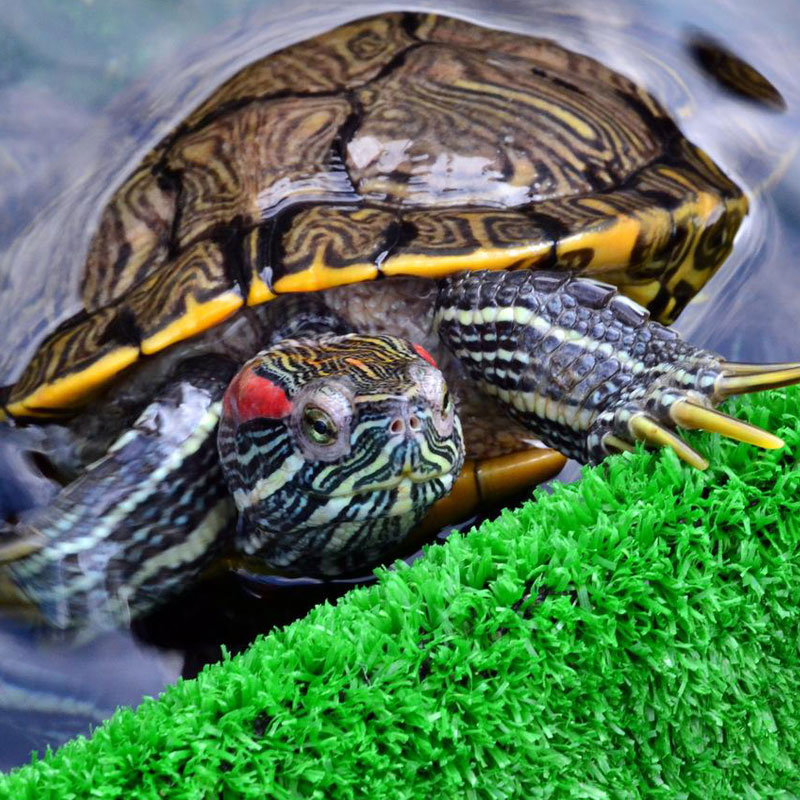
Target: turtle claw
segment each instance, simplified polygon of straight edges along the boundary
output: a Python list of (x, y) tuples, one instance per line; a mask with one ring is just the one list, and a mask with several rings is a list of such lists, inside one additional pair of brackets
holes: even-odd
[[(669, 423), (688, 430), (697, 429), (722, 435), (737, 441), (768, 449), (779, 449), (785, 444), (782, 439), (762, 429), (687, 398), (680, 398), (673, 401), (668, 408)], [(670, 447), (680, 459), (691, 466), (701, 470), (708, 469), (709, 461), (686, 443), (669, 427), (651, 416), (647, 412), (639, 410), (627, 417), (626, 428), (631, 440), (643, 442), (654, 447)], [(606, 453), (630, 451), (634, 448), (628, 440), (610, 431), (602, 437), (602, 446)]]
[(649, 417), (644, 412), (632, 416), (628, 423), (628, 428), (635, 439), (657, 447), (670, 447), (682, 461), (700, 470), (705, 470), (709, 465), (708, 461), (673, 432), (653, 418)]
[(636, 449), (630, 442), (612, 433), (607, 433), (602, 440), (602, 445), (606, 452), (610, 454), (615, 453), (632, 452)]
[(680, 369), (674, 378), (668, 373), (660, 372), (654, 385), (622, 404), (598, 415), (596, 433), (590, 437), (590, 458), (595, 461), (604, 455), (630, 449), (630, 442), (641, 441), (651, 446), (671, 448), (681, 460), (698, 469), (705, 470), (709, 465), (708, 460), (682, 440), (672, 429), (702, 430), (766, 449), (780, 449), (786, 444), (780, 437), (715, 409), (714, 405), (730, 395), (789, 385), (800, 382), (800, 364), (757, 365), (728, 362), (711, 363), (701, 367), (688, 382)]
[(685, 429), (699, 429), (713, 433), (717, 433), (740, 442), (754, 445), (766, 449), (779, 449), (785, 445), (784, 441), (778, 437), (760, 428), (714, 409), (699, 404), (687, 399), (675, 401), (670, 409), (670, 415), (676, 424)]
[(612, 286), (564, 274), (518, 270), (507, 272), (472, 272), (447, 280), (439, 296), (438, 329), (441, 338), (463, 363), (471, 377), (508, 407), (512, 415), (537, 434), (545, 443), (584, 463), (598, 463), (609, 454), (627, 451), (638, 442), (672, 449), (680, 459), (702, 471), (709, 462), (679, 437), (675, 428), (704, 430), (771, 450), (785, 446), (779, 437), (714, 410), (727, 397), (800, 383), (800, 362), (761, 364), (732, 362), (682, 340), (678, 333), (650, 320), (647, 311), (618, 296)]
[(721, 373), (714, 386), (715, 394), (720, 400), (735, 395), (785, 387), (800, 382), (800, 363), (794, 362), (767, 364), (742, 363), (722, 361), (720, 365)]

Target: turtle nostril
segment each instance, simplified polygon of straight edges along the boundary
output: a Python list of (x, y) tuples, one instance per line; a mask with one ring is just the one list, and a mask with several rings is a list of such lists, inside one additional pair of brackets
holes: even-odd
[(393, 417), (388, 427), (390, 435), (412, 437), (419, 435), (424, 428), (423, 423), (420, 417), (403, 409), (398, 415)]

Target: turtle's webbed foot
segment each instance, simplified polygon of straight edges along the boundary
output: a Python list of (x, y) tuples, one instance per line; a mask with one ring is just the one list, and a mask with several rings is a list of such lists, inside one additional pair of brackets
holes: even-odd
[(778, 437), (713, 409), (727, 396), (800, 383), (800, 363), (764, 365), (728, 363), (717, 355), (687, 343), (675, 331), (649, 319), (649, 313), (606, 284), (561, 273), (520, 271), (464, 274), (444, 280), (438, 297), (437, 322), (440, 336), (482, 388), (505, 404), (509, 411), (549, 445), (583, 462), (597, 462), (610, 453), (631, 449), (636, 441), (670, 447), (685, 461), (703, 470), (708, 462), (675, 434), (675, 428), (702, 429), (766, 448), (780, 448), (783, 443)]
[(785, 444), (780, 438), (766, 431), (716, 410), (713, 406), (730, 396), (793, 384), (800, 381), (800, 363), (758, 365), (728, 362), (709, 356), (693, 363), (658, 366), (654, 368), (656, 376), (652, 384), (648, 384), (649, 375), (644, 373), (638, 387), (634, 385), (630, 400), (619, 403), (601, 413), (592, 426), (587, 443), (590, 458), (595, 461), (608, 454), (631, 449), (634, 442), (641, 441), (653, 446), (671, 447), (683, 461), (699, 469), (706, 469), (708, 461), (673, 432), (673, 428), (697, 429), (720, 434), (729, 438), (768, 449), (778, 449)]

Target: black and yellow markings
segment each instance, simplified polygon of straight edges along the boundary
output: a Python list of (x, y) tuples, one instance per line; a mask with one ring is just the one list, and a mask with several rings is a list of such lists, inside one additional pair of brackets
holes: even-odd
[(407, 379), (399, 370), (400, 364), (414, 362), (420, 358), (419, 353), (403, 340), (385, 336), (370, 336), (358, 334), (336, 338), (333, 343), (321, 341), (310, 344), (289, 343), (285, 345), (279, 344), (271, 348), (267, 361), (279, 369), (288, 385), (292, 385), (312, 379), (349, 375), (354, 381), (358, 391), (374, 394), (376, 382), (382, 387), (381, 392), (390, 393), (395, 388), (407, 386)]
[(375, 279), (378, 274), (376, 261), (384, 244), (386, 231), (395, 219), (392, 213), (375, 209), (348, 209), (318, 206), (302, 212), (294, 217), (280, 244), (281, 264), (271, 266), (279, 275), (271, 289), (276, 293), (314, 291), (339, 285)]
[(360, 20), (262, 59), (237, 73), (143, 160), (108, 203), (89, 249), (81, 286), (85, 310), (46, 339), (11, 392), (6, 408), (14, 415), (53, 414), (78, 405), (135, 361), (216, 325), (245, 304), (256, 305), (288, 292), (307, 292), (398, 275), (437, 279), (460, 271), (548, 267), (596, 274), (621, 286), (662, 320), (670, 321), (726, 256), (748, 202), (706, 154), (684, 140), (656, 101), (621, 75), (553, 43), (433, 15), (391, 14)]
[(329, 158), (337, 133), (351, 114), (351, 104), (343, 97), (307, 97), (257, 101), (223, 115), (212, 124), (181, 137), (172, 147), (166, 157), (167, 168), (180, 176), (180, 214), (175, 243), (179, 249), (207, 234), (208, 230), (240, 218), (246, 226), (254, 225), (270, 215), (289, 198), (298, 203), (330, 194), (353, 192), (349, 179)]
[(223, 255), (218, 246), (208, 241), (201, 241), (176, 262), (173, 269), (164, 271), (132, 293), (128, 306), (139, 321), (142, 354), (149, 355), (210, 328), (229, 317), (245, 303), (240, 288), (231, 282), (226, 272)]
[[(281, 241), (280, 263), (260, 266), (259, 228), (243, 239), (250, 271), (247, 297), (227, 275), (219, 247), (202, 239), (169, 269), (152, 276), (112, 310), (106, 309), (54, 338), (39, 354), (13, 394), (7, 410), (17, 416), (74, 406), (143, 354), (150, 355), (213, 326), (232, 315), (246, 302), (252, 306), (288, 292), (307, 292), (389, 276), (409, 275), (437, 279), (459, 271), (560, 266), (604, 278), (623, 287), (632, 298), (652, 309), (655, 317), (670, 321), (707, 279), (709, 268), (717, 265), (730, 247), (733, 233), (746, 209), (746, 200), (739, 194), (728, 199), (726, 208), (718, 193), (688, 189), (684, 197), (674, 194), (676, 208), (666, 208), (662, 195), (651, 204), (645, 193), (598, 195), (539, 204), (531, 217), (519, 211), (435, 210), (397, 214), (380, 209), (315, 206), (296, 215)], [(122, 313), (123, 309), (133, 314), (140, 337), (137, 345), (101, 342), (111, 313)], [(703, 248), (709, 226), (724, 226), (717, 252)], [(683, 186), (688, 179), (670, 167), (659, 167), (662, 178)], [(537, 218), (563, 219), (558, 239)], [(401, 224), (410, 233), (398, 247), (396, 237), (386, 235)], [(686, 231), (680, 248), (669, 237), (679, 230)]]
[(201, 241), (165, 269), (154, 275), (117, 303), (85, 318), (77, 324), (54, 335), (40, 349), (12, 393), (6, 410), (14, 416), (52, 415), (60, 410), (78, 406), (120, 372), (137, 361), (141, 356), (157, 352), (172, 344), (208, 329), (235, 313), (245, 303), (240, 288), (232, 284), (226, 272), (221, 249), (211, 241)]
[(261, 228), (255, 228), (245, 235), (242, 245), (242, 253), (243, 279), (248, 287), (246, 302), (248, 306), (259, 305), (275, 298), (276, 294), (272, 289), (272, 271), (270, 253), (272, 241), (271, 231), (266, 232)]
[[(359, 93), (363, 119), (349, 149), (348, 167), (359, 192), (369, 200), (383, 197), (400, 205), (519, 205), (532, 200), (610, 188), (654, 157), (660, 149), (656, 130), (608, 87), (591, 93), (557, 75), (535, 74), (515, 60), (491, 60), (471, 51), (434, 44), (415, 49), (398, 68), (375, 85)], [(408, 139), (397, 137), (400, 128)]]
[[(727, 253), (748, 201), (730, 190), (724, 199), (709, 187), (699, 189), (685, 172), (669, 166), (657, 165), (642, 172), (641, 192), (610, 193), (539, 203), (530, 217), (520, 211), (436, 210), (407, 212), (401, 215), (381, 209), (314, 206), (296, 215), (281, 239), (278, 264), (261, 265), (260, 228), (242, 239), (250, 269), (247, 297), (228, 276), (219, 247), (202, 239), (171, 266), (152, 276), (114, 307), (107, 308), (54, 337), (37, 356), (13, 393), (7, 410), (17, 416), (74, 406), (143, 354), (148, 355), (211, 327), (232, 315), (246, 302), (253, 306), (283, 293), (312, 291), (389, 276), (408, 275), (435, 279), (464, 270), (559, 266), (602, 277), (619, 285), (662, 320), (670, 321), (707, 279)], [(136, 344), (102, 341), (112, 315), (132, 313), (138, 333)], [(536, 218), (559, 220), (562, 229), (557, 239)], [(404, 242), (387, 233), (401, 226), (407, 232)], [(666, 186), (672, 194), (674, 208), (665, 203)], [(683, 232), (683, 242), (675, 243), (676, 232)], [(646, 194), (659, 189), (654, 202)]]
[(155, 154), (149, 158), (130, 176), (116, 193), (104, 211), (88, 252), (81, 287), (81, 295), (85, 309), (90, 313), (115, 301), (159, 268), (168, 259), (173, 220), (176, 212), (177, 188), (174, 184), (158, 179), (152, 170), (156, 159)]
[[(257, 297), (266, 290), (275, 294), (315, 290), (373, 279), (379, 276), (413, 275), (436, 279), (462, 270), (501, 269), (527, 261), (531, 264), (548, 256), (553, 246), (552, 239), (525, 215), (517, 212), (452, 210), (431, 210), (398, 214), (371, 208), (351, 209), (316, 207), (297, 216), (282, 240), (283, 259), (270, 266), (270, 272), (277, 277), (269, 288), (262, 282), (254, 293)], [(399, 228), (406, 233), (399, 237), (396, 232)]]
[(430, 14), (423, 16), (417, 27), (416, 36), (421, 40), (451, 45), (475, 51), (500, 53), (531, 62), (538, 72), (569, 77), (570, 82), (577, 82), (589, 92), (599, 89), (604, 92), (611, 86), (624, 95), (636, 98), (653, 117), (666, 118), (666, 114), (654, 98), (626, 77), (592, 58), (566, 49), (549, 39), (521, 36), (509, 31), (479, 27), (461, 19)]
[(243, 68), (216, 90), (187, 120), (187, 128), (199, 126), (218, 113), (220, 108), (233, 107), (255, 99), (290, 93), (298, 94), (331, 93), (350, 89), (372, 79), (382, 71), (389, 62), (415, 42), (407, 30), (407, 14), (395, 13), (355, 21), (313, 39), (293, 45)]
[(13, 416), (28, 417), (42, 416), (50, 417), (66, 409), (77, 407), (95, 392), (100, 389), (126, 368), (136, 362), (140, 355), (138, 347), (129, 346), (112, 348), (109, 352), (95, 351), (92, 355), (92, 364), (79, 370), (42, 379), (36, 377), (43, 372), (50, 357), (55, 358), (70, 342), (58, 338), (49, 341), (50, 347), (41, 348), (21, 379), (15, 386), (5, 411)]

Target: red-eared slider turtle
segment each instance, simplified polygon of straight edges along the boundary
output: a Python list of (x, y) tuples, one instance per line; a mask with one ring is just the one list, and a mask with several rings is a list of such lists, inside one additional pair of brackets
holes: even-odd
[[(552, 43), (433, 15), (398, 13), (358, 21), (264, 58), (233, 76), (144, 158), (107, 203), (85, 258), (75, 260), (84, 311), (65, 320), (53, 297), (19, 313), (19, 352), (36, 351), (18, 375), (10, 372), (4, 410), (13, 418), (76, 415), (69, 429), (102, 454), (53, 500), (18, 524), (16, 533), (36, 551), (8, 566), (12, 578), (56, 626), (124, 619), (157, 602), (191, 579), (225, 548), (256, 557), (278, 571), (328, 576), (359, 569), (386, 554), (452, 485), (465, 454), (479, 459), (529, 447), (533, 436), (582, 461), (596, 461), (639, 440), (669, 447), (695, 467), (707, 463), (672, 431), (676, 426), (711, 430), (771, 448), (781, 440), (711, 409), (730, 394), (798, 381), (800, 366), (735, 364), (686, 343), (660, 322), (670, 322), (728, 254), (747, 205), (742, 193), (701, 150), (689, 143), (650, 94), (595, 61)], [(58, 465), (91, 458), (77, 445)]]

